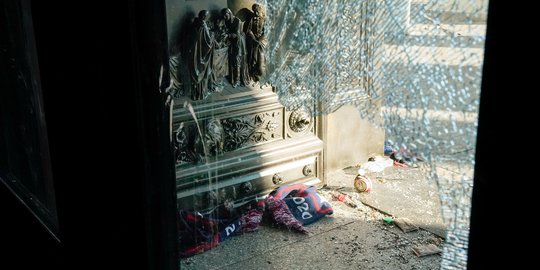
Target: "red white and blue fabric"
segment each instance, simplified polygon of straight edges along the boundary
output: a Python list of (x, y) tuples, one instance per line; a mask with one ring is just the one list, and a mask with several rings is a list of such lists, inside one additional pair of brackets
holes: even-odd
[(233, 234), (240, 230), (240, 218), (217, 218), (213, 217), (214, 214), (203, 215), (199, 213), (180, 210), (179, 214), (178, 231), (179, 229), (180, 256), (185, 257), (193, 255), (213, 248)]
[(333, 208), (329, 202), (318, 194), (314, 186), (308, 186), (304, 184), (294, 184), (290, 185), (284, 185), (272, 191), (269, 195), (275, 199), (282, 200), (285, 202), (292, 213), (297, 220), (304, 225), (307, 225), (315, 222), (325, 216), (333, 214)]
[(257, 230), (262, 220), (265, 210), (270, 213), (275, 223), (279, 224), (302, 233), (308, 233), (303, 225), (308, 225), (333, 212), (331, 205), (322, 197), (317, 193), (315, 187), (302, 184), (297, 184), (293, 185), (285, 185), (278, 188), (271, 192), (267, 198), (254, 204), (252, 209), (240, 215), (232, 216), (226, 211), (214, 211), (204, 215), (198, 212), (179, 210), (178, 222), (180, 253), (180, 257), (187, 257), (214, 248), (233, 234), (252, 232)]

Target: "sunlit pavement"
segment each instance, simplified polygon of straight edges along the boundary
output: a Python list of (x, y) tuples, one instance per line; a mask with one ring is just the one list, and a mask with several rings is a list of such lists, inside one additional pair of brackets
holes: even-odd
[[(410, 71), (430, 69), (446, 76), (431, 78), (435, 81), (446, 80), (453, 74), (466, 74), (456, 80), (467, 88), (453, 96), (449, 93), (430, 98), (444, 98), (471, 106), (457, 110), (449, 110), (444, 103), (431, 102), (405, 107), (398, 104), (389, 104), (383, 108), (384, 113), (396, 115), (396, 121), (405, 120), (411, 123), (428, 120), (433, 141), (440, 143), (432, 145), (431, 160), (417, 168), (390, 168), (380, 173), (369, 173), (374, 184), (374, 192), (359, 194), (352, 187), (354, 176), (349, 169), (328, 173), (327, 184), (333, 188), (338, 188), (353, 198), (363, 202), (358, 209), (354, 209), (325, 195), (334, 207), (335, 213), (307, 227), (310, 233), (305, 235), (266, 225), (256, 232), (230, 238), (214, 249), (181, 261), (182, 269), (410, 269), (439, 269), (443, 254), (420, 257), (413, 255), (412, 247), (432, 243), (443, 249), (444, 241), (437, 234), (444, 235), (444, 229), (451, 229), (450, 237), (466, 239), (468, 230), (470, 199), (472, 192), (473, 163), (475, 139), (476, 131), (479, 93), (479, 78), (467, 74), (477, 74), (481, 68), (483, 55), (483, 37), (485, 30), (485, 15), (449, 14), (438, 24), (429, 21), (430, 11), (426, 10), (427, 20), (413, 21), (408, 31), (407, 47), (391, 39), (385, 40), (385, 49), (388, 54), (396, 56), (384, 63), (386, 70), (396, 76), (384, 86), (390, 89), (415, 85), (410, 91), (410, 96), (425, 95), (425, 90), (436, 85), (428, 82), (394, 84), (409, 80)], [(393, 225), (387, 225), (381, 219), (386, 216), (413, 217), (421, 229), (415, 232), (404, 233)], [(399, 134), (389, 134), (389, 140), (399, 136), (413, 138), (423, 131), (412, 127), (403, 127)], [(418, 12), (429, 0), (413, 0), (410, 12)], [(468, 1), (457, 0), (456, 5), (466, 5)], [(464, 241), (454, 241), (458, 248), (467, 248), (458, 245)], [(443, 231), (436, 231), (428, 225), (434, 225)], [(463, 261), (455, 259), (458, 268)], [(460, 207), (460, 211), (448, 206)], [(441, 209), (441, 200), (446, 207)], [(446, 224), (441, 217), (446, 217)], [(434, 37), (428, 40), (425, 36)], [(443, 94), (445, 89), (439, 89)]]

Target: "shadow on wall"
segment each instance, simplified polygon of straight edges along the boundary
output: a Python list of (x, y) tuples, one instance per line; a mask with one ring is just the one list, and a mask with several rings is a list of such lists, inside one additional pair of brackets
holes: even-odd
[(191, 12), (186, 13), (184, 17), (176, 21), (172, 27), (171, 35), (169, 39), (169, 50), (171, 55), (175, 55), (185, 50), (186, 46), (187, 45), (185, 41), (192, 40), (192, 35), (191, 26), (196, 15), (193, 11), (189, 11)]
[[(239, 16), (239, 12), (240, 10), (245, 8), (247, 9), (251, 9), (252, 5), (257, 2), (254, 0), (227, 0), (227, 7), (230, 8), (234, 15)], [(244, 20), (244, 18), (240, 17), (238, 17), (242, 20)]]
[(243, 22), (245, 22), (252, 18), (254, 15), (254, 13), (250, 10), (246, 8), (241, 8), (236, 14), (237, 17)]

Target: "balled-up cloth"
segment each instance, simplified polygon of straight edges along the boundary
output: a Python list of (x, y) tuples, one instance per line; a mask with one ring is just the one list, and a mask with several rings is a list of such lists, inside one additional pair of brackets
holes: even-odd
[(275, 223), (279, 224), (284, 226), (290, 230), (293, 229), (297, 231), (302, 233), (307, 234), (308, 232), (300, 221), (296, 219), (296, 218), (291, 211), (289, 207), (285, 201), (280, 199), (277, 199), (269, 195), (265, 200), (267, 206)]
[(213, 248), (240, 229), (240, 218), (216, 218), (214, 213), (204, 215), (197, 212), (189, 212), (182, 210), (179, 211), (178, 223), (180, 252), (180, 257), (187, 257)]
[(240, 215), (232, 215), (227, 211), (214, 211), (204, 214), (198, 212), (182, 210), (179, 211), (178, 222), (180, 253), (180, 257), (188, 257), (213, 248), (232, 235), (257, 231), (265, 213), (277, 224), (302, 233), (309, 233), (304, 226), (313, 223), (325, 216), (334, 213), (330, 203), (318, 194), (315, 187), (302, 184), (281, 186), (270, 193), (265, 199), (250, 205), (251, 209)]
[(284, 201), (296, 219), (303, 225), (307, 225), (317, 221), (324, 216), (329, 215), (333, 213), (333, 209), (329, 202), (318, 194), (314, 186), (308, 186), (304, 184), (296, 184), (292, 185), (285, 185), (278, 188), (273, 191), (268, 195), (267, 200), (271, 197), (275, 199)]

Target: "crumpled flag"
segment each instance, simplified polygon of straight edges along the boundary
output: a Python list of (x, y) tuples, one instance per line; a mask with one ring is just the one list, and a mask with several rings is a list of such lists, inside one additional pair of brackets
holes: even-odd
[(219, 243), (238, 232), (240, 227), (239, 218), (235, 217), (220, 217), (219, 212), (215, 212), (204, 214), (197, 212), (183, 210), (178, 211), (179, 250), (181, 257), (187, 257), (214, 248), (219, 245)]
[(316, 188), (313, 186), (309, 186), (301, 183), (299, 184), (283, 185), (270, 193), (269, 196), (285, 201), (291, 212), (301, 224), (308, 225), (317, 221), (327, 215), (331, 215), (333, 213), (333, 209), (330, 203), (323, 197), (318, 194)]
[(240, 233), (244, 233), (253, 232), (257, 230), (258, 229), (263, 217), (263, 211), (258, 209), (252, 209), (243, 214), (240, 219)]
[(292, 213), (285, 201), (281, 200), (282, 199), (277, 199), (272, 196), (268, 196), (265, 200), (266, 205), (272, 216), (274, 220), (277, 224), (283, 225), (289, 229), (293, 229), (299, 232), (306, 234), (308, 233), (307, 229), (300, 223)]

